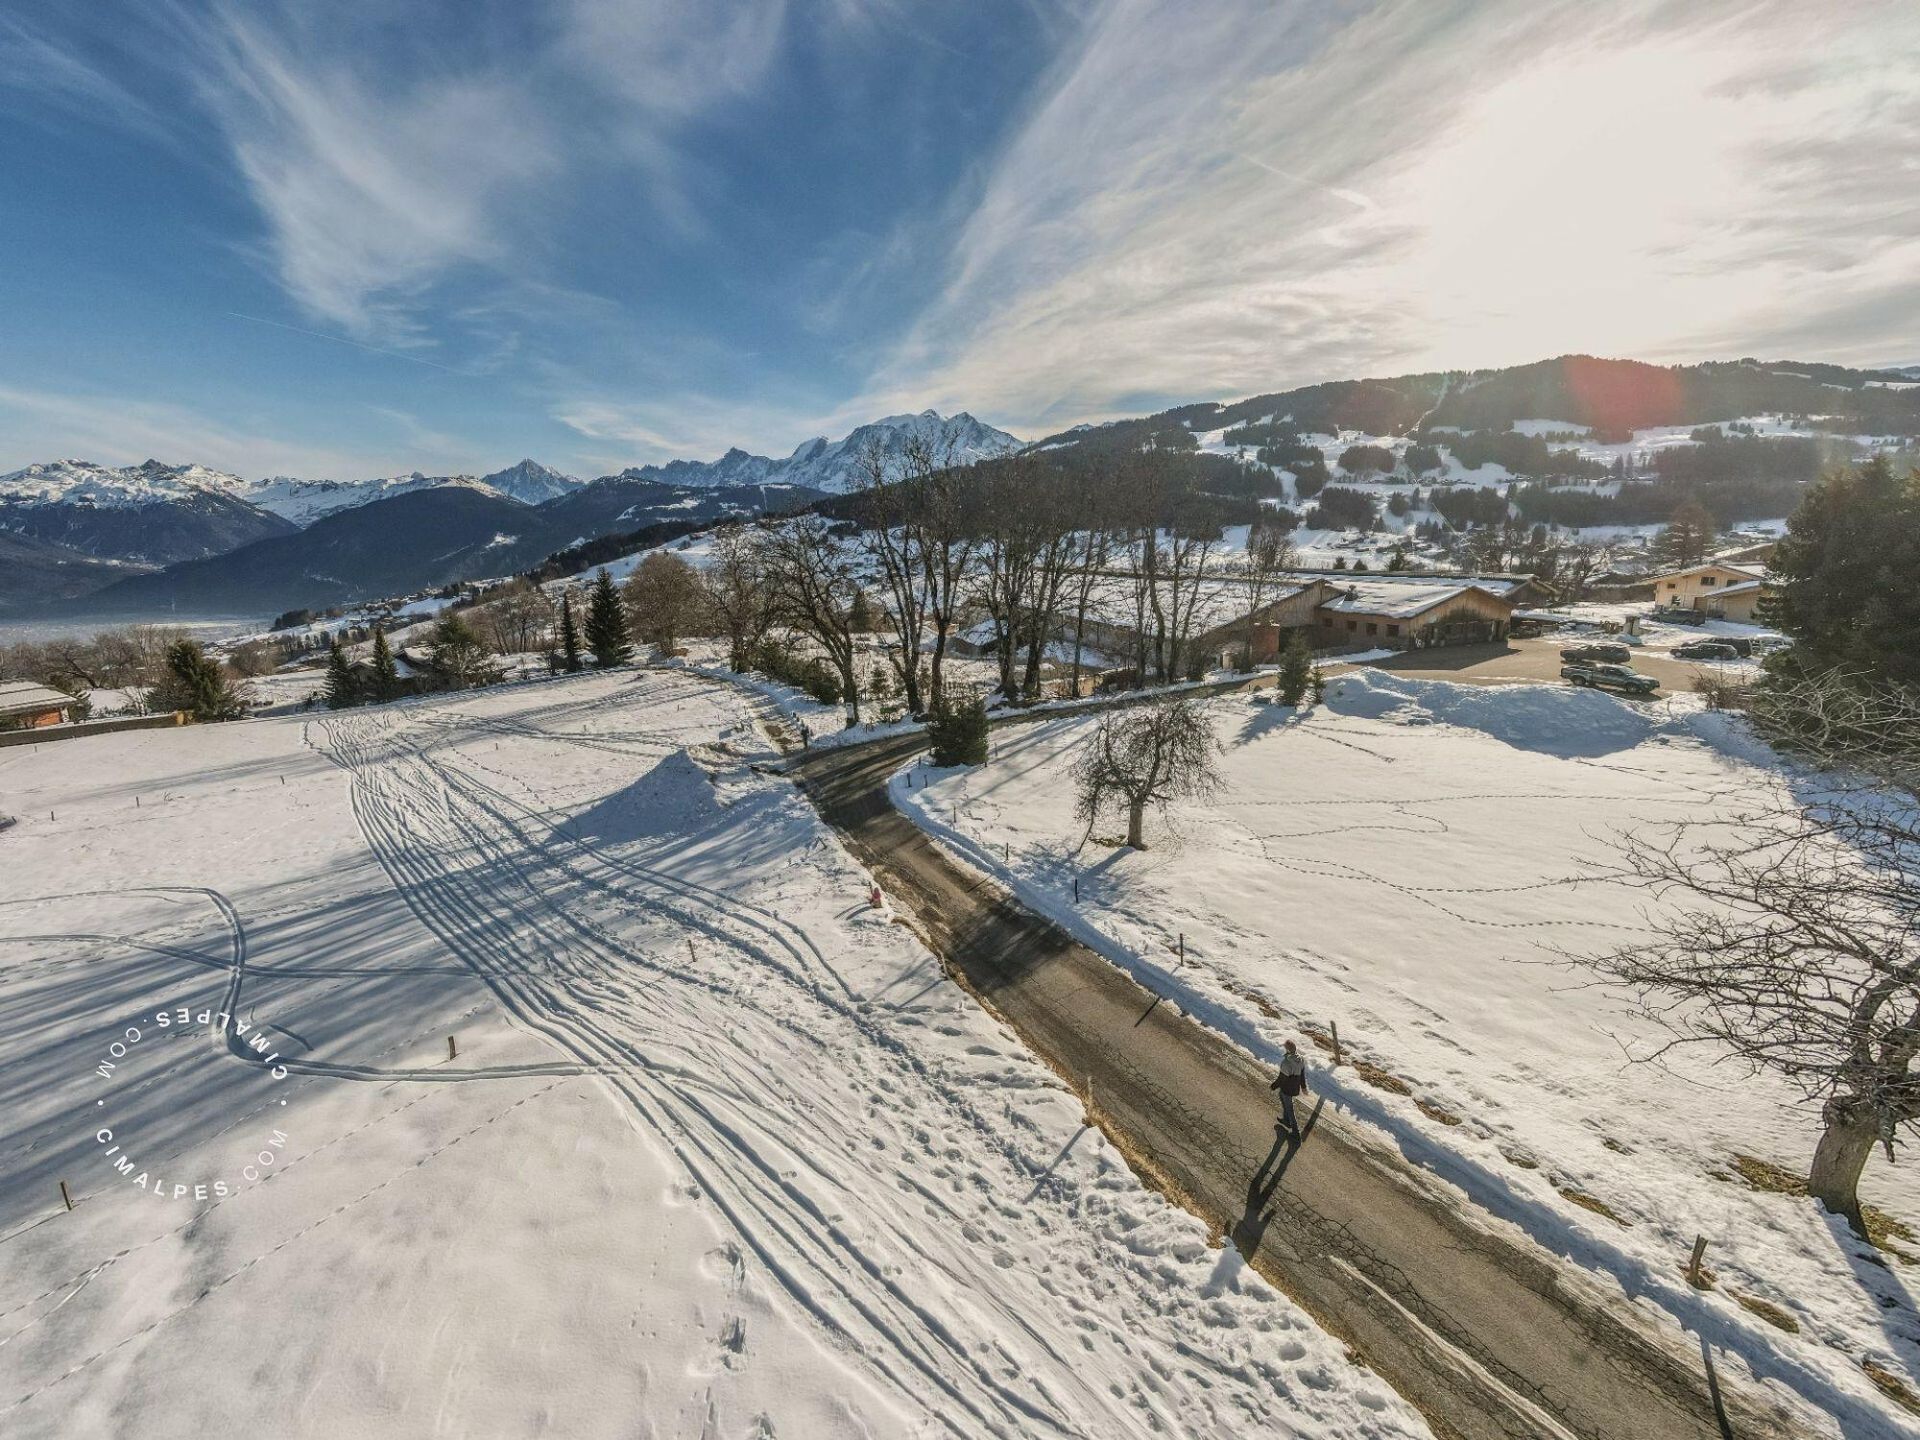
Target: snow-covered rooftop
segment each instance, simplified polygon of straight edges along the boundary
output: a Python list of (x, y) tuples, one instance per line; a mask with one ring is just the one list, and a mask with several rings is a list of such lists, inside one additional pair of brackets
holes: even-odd
[(41, 712), (52, 709), (70, 707), (75, 703), (71, 696), (33, 682), (0, 682), (0, 715), (12, 715)]
[(1415, 617), (1470, 590), (1476, 590), (1495, 598), (1505, 598), (1503, 592), (1475, 580), (1430, 579), (1415, 583), (1368, 578), (1335, 583), (1335, 593), (1322, 603), (1325, 608), (1335, 612), (1386, 616), (1390, 618), (1405, 619)]

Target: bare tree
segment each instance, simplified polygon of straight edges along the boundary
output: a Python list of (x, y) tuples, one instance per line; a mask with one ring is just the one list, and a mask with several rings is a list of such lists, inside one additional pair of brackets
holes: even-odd
[(860, 692), (851, 619), (852, 602), (858, 587), (852, 567), (827, 522), (817, 514), (802, 514), (766, 530), (762, 552), (772, 605), (772, 618), (818, 642), (839, 675), (850, 724), (860, 721)]
[(1217, 520), (1203, 513), (1204, 501), (1183, 489), (1173, 495), (1164, 530), (1155, 542), (1162, 554), (1154, 572), (1165, 582), (1150, 593), (1161, 641), (1157, 667), (1162, 680), (1182, 679), (1189, 664), (1189, 645), (1195, 629), (1209, 563), (1220, 544), (1221, 528)]
[(227, 657), (227, 662), (236, 674), (248, 679), (258, 678), (273, 673), (286, 658), (278, 646), (270, 640), (251, 640), (232, 648)]
[(1104, 715), (1093, 738), (1076, 763), (1077, 815), (1086, 822), (1088, 836), (1102, 814), (1124, 806), (1128, 819), (1127, 846), (1144, 850), (1143, 826), (1147, 806), (1162, 806), (1177, 798), (1204, 796), (1219, 788), (1218, 743), (1206, 711), (1191, 699), (1130, 707)]
[(857, 455), (854, 487), (861, 500), (861, 543), (881, 578), (893, 627), (889, 656), (911, 713), (924, 713), (929, 703), (921, 688), (920, 651), (930, 625), (935, 632), (932, 677), (935, 689), (971, 541), (963, 539), (954, 521), (951, 447), (941, 448), (931, 438), (910, 436), (897, 460), (875, 439)]
[(729, 667), (738, 672), (750, 668), (752, 649), (762, 640), (771, 622), (772, 600), (759, 532), (738, 524), (726, 524), (714, 532), (708, 565), (699, 573), (712, 623), (729, 639)]
[(994, 626), (994, 648), (1002, 693), (1011, 701), (1021, 693), (1015, 674), (1016, 656), (1034, 626), (1031, 614), (1036, 569), (1048, 530), (1032, 497), (1044, 482), (1039, 462), (1027, 455), (977, 465), (976, 473), (981, 529), (978, 599)]
[(1049, 469), (1026, 498), (1035, 540), (1024, 619), (1025, 661), (1021, 679), (1021, 692), (1028, 700), (1038, 697), (1041, 665), (1056, 628), (1065, 591), (1080, 556), (1079, 529), (1086, 521), (1075, 513), (1074, 497), (1063, 486), (1063, 475)]
[(1824, 1129), (1809, 1166), (1808, 1192), (1865, 1236), (1857, 1181), (1876, 1142), (1891, 1156), (1898, 1131), (1920, 1128), (1920, 812), (1920, 695), (1862, 685), (1831, 675), (1771, 681), (1755, 691), (1757, 723), (1831, 769), (1799, 779), (1806, 796), (1756, 803), (1738, 815), (1623, 836), (1626, 875), (1660, 895), (1679, 896), (1679, 913), (1660, 916), (1658, 937), (1586, 960), (1602, 974), (1632, 987), (1642, 1011), (1670, 1032), (1670, 1045), (1704, 1044), (1725, 1049), (1741, 1064), (1782, 1075), (1820, 1108)]
[(1063, 604), (1071, 608), (1073, 657), (1069, 692), (1078, 695), (1083, 668), (1087, 623), (1092, 610), (1094, 597), (1112, 560), (1115, 543), (1110, 501), (1097, 478), (1086, 472), (1079, 472), (1067, 480), (1067, 498), (1082, 527), (1076, 532)]
[(552, 599), (539, 587), (526, 580), (516, 580), (509, 583), (475, 613), (476, 628), (493, 651), (500, 654), (532, 653), (549, 649), (553, 645), (556, 611)]
[(698, 574), (685, 559), (669, 552), (656, 552), (645, 557), (624, 586), (624, 598), (636, 636), (668, 653), (675, 649), (679, 640), (701, 628), (704, 598)]
[(1263, 519), (1249, 529), (1246, 552), (1247, 606), (1244, 664), (1250, 671), (1253, 667), (1254, 630), (1262, 606), (1282, 575), (1297, 564), (1295, 547), (1285, 531)]

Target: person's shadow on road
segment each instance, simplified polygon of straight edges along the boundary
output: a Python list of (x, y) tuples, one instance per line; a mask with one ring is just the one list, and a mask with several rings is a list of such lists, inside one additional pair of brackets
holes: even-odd
[(1323, 1101), (1317, 1096), (1297, 1137), (1277, 1121), (1273, 1146), (1249, 1181), (1242, 1215), (1233, 1228), (1231, 1238), (1242, 1257), (1250, 1261), (1277, 1213), (1269, 1207), (1287, 1170), (1317, 1122)]

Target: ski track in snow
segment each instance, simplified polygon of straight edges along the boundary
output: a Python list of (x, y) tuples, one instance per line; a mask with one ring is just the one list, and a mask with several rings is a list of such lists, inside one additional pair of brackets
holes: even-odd
[[(649, 698), (626, 685), (610, 696), (546, 710), (539, 725), (401, 708), (357, 713), (315, 724), (308, 740), (350, 775), (352, 805), (370, 847), (411, 908), (520, 1023), (602, 1078), (638, 1128), (667, 1146), (784, 1293), (833, 1342), (932, 1424), (959, 1436), (1229, 1434), (1251, 1422), (1300, 1419), (1278, 1374), (1259, 1361), (1206, 1369), (1202, 1384), (1169, 1386), (1161, 1378), (1194, 1373), (1198, 1358), (1186, 1342), (1210, 1325), (1192, 1292), (1154, 1286), (1147, 1266), (1125, 1270), (1141, 1287), (1124, 1308), (1163, 1323), (1124, 1335), (1115, 1316), (1067, 1298), (1081, 1328), (1137, 1354), (1133, 1385), (1112, 1385), (1030, 1316), (1062, 1305), (1053, 1284), (1013, 1267), (998, 1244), (1007, 1223), (1059, 1224), (1045, 1204), (1010, 1212), (980, 1186), (942, 1187), (940, 1131), (955, 1127), (992, 1146), (1020, 1176), (1028, 1167), (1004, 1125), (919, 1057), (902, 1036), (893, 1006), (862, 998), (805, 933), (760, 907), (595, 844), (574, 827), (481, 777), (462, 745), (476, 738), (535, 735), (624, 752), (681, 750), (686, 733), (629, 731), (616, 738), (566, 736), (554, 726)], [(788, 1057), (807, 1054), (846, 1079), (839, 1092), (805, 1092), (783, 1082)], [(674, 934), (670, 943), (636, 946), (600, 916), (639, 909)], [(914, 1144), (884, 1144), (875, 1122), (916, 1103), (897, 1118)], [(964, 1307), (931, 1303), (926, 1271), (969, 1299)], [(1060, 1226), (1060, 1248), (1101, 1243), (1076, 1227)], [(646, 687), (666, 692), (718, 688), (684, 678)], [(775, 793), (774, 805), (805, 806), (792, 793)]]

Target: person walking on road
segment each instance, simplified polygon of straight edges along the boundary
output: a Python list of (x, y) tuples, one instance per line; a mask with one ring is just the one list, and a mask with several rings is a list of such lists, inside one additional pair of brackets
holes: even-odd
[(1297, 1141), (1302, 1136), (1296, 1119), (1295, 1098), (1307, 1093), (1307, 1067), (1292, 1039), (1285, 1042), (1283, 1057), (1279, 1063), (1278, 1074), (1269, 1087), (1278, 1092), (1282, 1109), (1281, 1122)]

